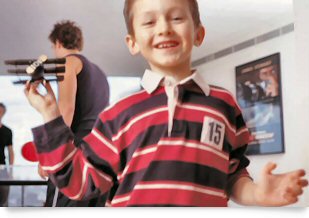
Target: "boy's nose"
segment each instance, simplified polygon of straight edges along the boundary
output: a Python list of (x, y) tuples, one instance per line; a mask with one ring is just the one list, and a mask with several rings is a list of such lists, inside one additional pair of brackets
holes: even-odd
[(162, 18), (157, 21), (157, 26), (156, 31), (158, 35), (169, 35), (173, 32), (172, 29), (171, 25), (170, 24), (165, 18)]

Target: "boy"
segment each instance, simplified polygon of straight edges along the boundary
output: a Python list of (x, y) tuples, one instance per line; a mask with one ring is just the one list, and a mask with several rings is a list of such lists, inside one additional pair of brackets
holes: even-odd
[(114, 195), (111, 206), (227, 206), (227, 202), (230, 197), (239, 203), (246, 205), (281, 206), (295, 203), (303, 188), (309, 182), (301, 177), (305, 176), (303, 170), (277, 175), (271, 173), (276, 166), (271, 163), (264, 168), (260, 182), (256, 184), (251, 180), (246, 170), (249, 161), (244, 155), (249, 134), (241, 115), (239, 108), (230, 94), (222, 89), (210, 87), (197, 72), (191, 70), (191, 54), (193, 46), (200, 46), (206, 33), (200, 22), (196, 0), (126, 0), (124, 12), (129, 33), (126, 39), (130, 52), (134, 55), (141, 53), (149, 63), (151, 70), (146, 70), (142, 82), (143, 90), (120, 101), (100, 114), (92, 131), (80, 144), (78, 150), (74, 145), (74, 136), (65, 125), (57, 107), (49, 83), (44, 83), (49, 94), (40, 96), (36, 90), (37, 84), (26, 84), (25, 93), (31, 103), (42, 115), (46, 124), (33, 130), (41, 165), (49, 173), (52, 180), (64, 194), (73, 199), (89, 198), (111, 190)]

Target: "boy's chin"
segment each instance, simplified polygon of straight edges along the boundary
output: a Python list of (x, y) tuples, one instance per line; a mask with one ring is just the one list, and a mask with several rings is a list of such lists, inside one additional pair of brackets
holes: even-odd
[(161, 69), (171, 70), (170, 69), (176, 68), (175, 69), (179, 67), (181, 65), (174, 63), (176, 62), (162, 62), (164, 63), (159, 63), (154, 66)]
[(183, 65), (183, 61), (178, 58), (179, 57), (175, 57), (167, 58), (169, 57), (165, 57), (163, 58), (159, 61), (156, 63), (162, 67), (166, 67), (169, 68), (173, 67), (177, 67), (181, 65)]

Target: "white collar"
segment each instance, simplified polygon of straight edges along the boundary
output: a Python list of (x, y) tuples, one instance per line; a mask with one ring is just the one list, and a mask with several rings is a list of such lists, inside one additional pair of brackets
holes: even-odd
[[(147, 92), (149, 94), (153, 93), (160, 85), (162, 81), (167, 80), (171, 80), (159, 73), (157, 73), (147, 69), (144, 74), (141, 83), (142, 86)], [(207, 84), (202, 76), (198, 72), (194, 70), (193, 74), (177, 83), (178, 84), (182, 85), (192, 80), (200, 87), (206, 96), (209, 96), (210, 92), (210, 88), (208, 84)]]

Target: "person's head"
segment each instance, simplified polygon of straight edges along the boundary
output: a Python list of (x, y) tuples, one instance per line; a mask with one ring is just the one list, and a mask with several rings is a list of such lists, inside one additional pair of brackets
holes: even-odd
[[(133, 9), (133, 4), (137, 1), (135, 0), (125, 0), (125, 4), (124, 6), (123, 13), (125, 20), (126, 25), (128, 34), (133, 35), (134, 35), (133, 24), (132, 25), (133, 15), (134, 15), (133, 12), (132, 7)], [(192, 18), (194, 22), (195, 27), (197, 27), (202, 24), (201, 23), (199, 10), (197, 0), (187, 0), (188, 4), (189, 4), (189, 8)]]
[(127, 44), (132, 55), (135, 55), (141, 53), (148, 62), (152, 68), (162, 67), (164, 68), (168, 67), (169, 68), (179, 66), (185, 64), (191, 64), (191, 54), (194, 46), (200, 46), (203, 41), (205, 34), (205, 30), (201, 23), (197, 1), (195, 0), (125, 0), (124, 15), (128, 32), (126, 39)]
[(260, 68), (259, 75), (260, 79), (263, 80), (270, 80), (268, 79), (272, 77), (274, 78), (276, 77), (275, 72), (275, 66), (273, 65), (271, 66), (265, 67), (261, 69)]
[(49, 36), (49, 40), (51, 41), (55, 56), (58, 58), (65, 56), (68, 50), (79, 51), (81, 51), (83, 47), (83, 37), (82, 33), (81, 28), (77, 26), (75, 22), (67, 20), (63, 21), (61, 21), (55, 24), (54, 27)]
[(4, 104), (0, 102), (0, 124), (2, 119), (2, 118), (4, 115), (6, 111), (6, 106)]

